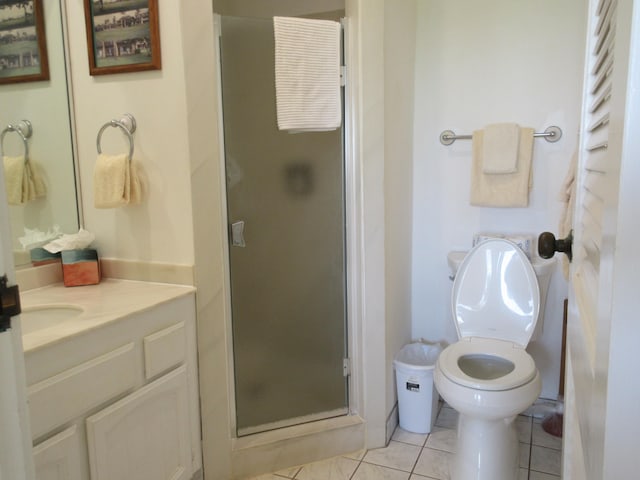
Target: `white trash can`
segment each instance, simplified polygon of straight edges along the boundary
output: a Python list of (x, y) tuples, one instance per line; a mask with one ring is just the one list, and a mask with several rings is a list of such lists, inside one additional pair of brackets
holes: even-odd
[(405, 346), (395, 355), (394, 364), (396, 373), (399, 416), (399, 424), (402, 429), (411, 432), (424, 434), (430, 432), (436, 417), (439, 397), (434, 385), (433, 372), (438, 356), (442, 350), (441, 344), (413, 343)]

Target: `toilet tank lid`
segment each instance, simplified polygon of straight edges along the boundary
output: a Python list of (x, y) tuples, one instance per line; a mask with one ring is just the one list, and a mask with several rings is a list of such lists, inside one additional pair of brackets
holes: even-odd
[(452, 274), (455, 275), (457, 271), (468, 252), (466, 251), (450, 251), (447, 255), (448, 264)]

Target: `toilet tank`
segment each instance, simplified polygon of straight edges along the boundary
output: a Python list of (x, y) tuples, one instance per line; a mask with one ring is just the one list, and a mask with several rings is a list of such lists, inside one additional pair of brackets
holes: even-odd
[[(533, 267), (538, 281), (540, 292), (540, 317), (537, 322), (532, 336), (530, 341), (535, 341), (542, 335), (543, 329), (547, 295), (551, 278), (555, 268), (555, 258), (547, 259), (543, 259), (535, 255), (531, 261)], [(459, 267), (468, 251), (450, 251), (447, 256), (449, 271), (449, 279), (453, 281)]]

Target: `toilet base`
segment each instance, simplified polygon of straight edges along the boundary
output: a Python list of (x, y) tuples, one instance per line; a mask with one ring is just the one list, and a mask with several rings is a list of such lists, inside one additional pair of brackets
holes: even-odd
[(477, 419), (460, 413), (458, 422), (457, 443), (457, 448), (451, 472), (451, 480), (513, 480), (518, 478), (519, 458), (519, 443), (515, 423), (515, 417), (497, 420)]

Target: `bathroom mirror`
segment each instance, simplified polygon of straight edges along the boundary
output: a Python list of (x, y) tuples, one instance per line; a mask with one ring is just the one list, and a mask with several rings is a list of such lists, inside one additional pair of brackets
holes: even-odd
[[(25, 228), (46, 232), (57, 225), (64, 234), (77, 232), (79, 224), (79, 214), (76, 190), (73, 134), (71, 112), (71, 102), (66, 55), (65, 14), (63, 2), (59, 0), (48, 0), (43, 2), (44, 14), (44, 31), (49, 62), (50, 80), (0, 85), (0, 131), (10, 124), (16, 125), (25, 120), (31, 123), (32, 133), (27, 140), (30, 161), (39, 170), (46, 189), (45, 195), (18, 205), (10, 205), (9, 209), (16, 266), (30, 265), (29, 252), (24, 250), (18, 238), (24, 236)], [(17, 131), (7, 131), (4, 136), (2, 144), (2, 155), (12, 157), (24, 155), (24, 140)], [(0, 18), (6, 18), (23, 8), (18, 5), (12, 6), (10, 1), (0, 11)]]

